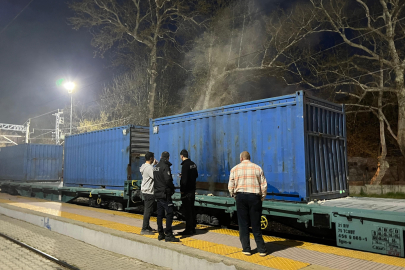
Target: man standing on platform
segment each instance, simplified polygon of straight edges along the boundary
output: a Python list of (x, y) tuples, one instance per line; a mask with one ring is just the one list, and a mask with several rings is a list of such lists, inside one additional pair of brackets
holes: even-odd
[(197, 166), (194, 162), (189, 159), (188, 151), (184, 149), (180, 153), (180, 157), (182, 161), (181, 165), (182, 165), (180, 185), (181, 198), (182, 202), (182, 206), (184, 214), (186, 221), (186, 229), (178, 234), (182, 235), (192, 235), (196, 233), (196, 221), (195, 202), (196, 180), (198, 176)]
[(153, 235), (154, 233), (152, 228), (151, 228), (149, 223), (151, 214), (152, 214), (155, 201), (153, 188), (154, 184), (153, 165), (158, 164), (154, 157), (154, 153), (148, 151), (145, 155), (146, 162), (141, 166), (140, 171), (143, 178), (141, 186), (141, 190), (144, 202), (144, 209), (143, 224), (141, 232), (142, 235)]
[[(175, 188), (170, 168), (172, 164), (169, 162), (170, 154), (166, 151), (161, 154), (161, 158), (159, 163), (154, 167), (154, 192), (155, 198), (157, 202), (157, 222), (159, 235), (158, 238), (159, 241), (165, 239), (166, 242), (179, 242), (179, 239), (175, 238), (173, 234), (172, 228), (172, 224), (174, 211), (174, 207), (173, 202), (171, 196), (175, 193)], [(166, 211), (166, 230), (163, 229), (163, 216)]]
[(231, 196), (235, 198), (236, 202), (240, 239), (243, 248), (242, 252), (246, 255), (251, 255), (250, 239), (249, 234), (249, 221), (250, 221), (254, 237), (260, 256), (266, 256), (267, 252), (261, 231), (261, 227), (262, 203), (267, 194), (267, 182), (261, 167), (255, 164), (250, 161), (250, 155), (247, 151), (243, 151), (240, 155), (240, 161), (241, 163), (232, 168), (229, 179), (228, 188)]

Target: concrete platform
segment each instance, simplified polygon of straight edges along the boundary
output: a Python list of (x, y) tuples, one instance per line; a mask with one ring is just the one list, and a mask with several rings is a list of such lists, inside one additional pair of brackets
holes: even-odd
[[(69, 204), (53, 202), (30, 198), (9, 195), (0, 193), (0, 214), (5, 215), (31, 223), (109, 251), (125, 255), (152, 264), (173, 269), (297, 269), (345, 269), (349, 270), (366, 269), (392, 270), (405, 269), (405, 259), (345, 249), (306, 242), (297, 241), (268, 236), (264, 236), (269, 254), (265, 257), (261, 257), (256, 254), (248, 257), (242, 254), (237, 231), (206, 226), (199, 226), (196, 236), (185, 238), (180, 238), (181, 243), (172, 243), (158, 242), (157, 235), (151, 236), (139, 236), (142, 223), (142, 215), (107, 210)], [(174, 227), (175, 231), (184, 229), (184, 224), (176, 222)], [(151, 226), (156, 229), (156, 220), (152, 217)], [(251, 248), (256, 248), (253, 239)]]
[[(82, 270), (109, 270), (114, 269), (137, 270), (168, 270), (168, 268), (160, 267), (146, 263), (136, 259), (104, 250), (72, 238), (26, 222), (9, 217), (0, 214), (0, 233), (4, 234), (12, 238), (24, 243), (75, 267)], [(67, 269), (37, 254), (7, 240), (0, 238), (0, 269), (15, 269), (44, 270)]]

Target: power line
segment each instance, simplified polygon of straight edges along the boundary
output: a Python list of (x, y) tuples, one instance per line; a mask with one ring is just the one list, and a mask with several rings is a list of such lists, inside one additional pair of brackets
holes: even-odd
[(29, 118), (32, 119), (30, 120), (34, 119), (47, 115), (51, 113), (56, 112), (59, 110), (58, 109), (51, 111), (34, 117)]
[(16, 16), (0, 31), (0, 35), (8, 28), (15, 19), (17, 19), (17, 18), (31, 3), (35, 0), (31, 0)]
[(29, 138), (31, 139), (35, 139), (50, 133), (54, 132), (54, 130), (51, 130), (51, 131), (44, 133), (35, 137)]

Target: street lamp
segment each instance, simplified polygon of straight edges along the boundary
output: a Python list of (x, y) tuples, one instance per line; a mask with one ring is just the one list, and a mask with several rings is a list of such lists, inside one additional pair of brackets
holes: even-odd
[(72, 121), (73, 105), (73, 90), (74, 90), (76, 86), (74, 82), (67, 82), (63, 85), (66, 90), (68, 90), (68, 92), (71, 96), (71, 104), (70, 121), (70, 135), (72, 135)]

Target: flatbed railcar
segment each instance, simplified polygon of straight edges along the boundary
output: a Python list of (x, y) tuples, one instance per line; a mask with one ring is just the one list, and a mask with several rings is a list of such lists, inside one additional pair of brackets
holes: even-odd
[[(104, 149), (108, 143), (108, 152), (87, 150), (93, 155), (87, 155), (91, 162), (96, 161), (79, 177), (66, 179), (63, 187), (31, 183), (1, 182), (0, 189), (16, 194), (66, 202), (81, 197), (88, 197), (92, 206), (104, 206), (116, 210), (122, 208), (127, 211), (139, 210), (142, 204), (140, 191), (141, 177), (136, 174), (136, 167), (143, 162), (141, 153), (148, 148), (135, 148), (149, 142), (151, 151), (158, 155), (163, 151), (170, 151), (173, 165), (172, 171), (176, 184), (180, 166), (178, 154), (183, 148), (189, 150), (192, 160), (198, 164), (200, 175), (197, 185), (196, 205), (198, 209), (198, 221), (216, 225), (221, 222), (235, 218), (236, 212), (235, 200), (227, 195), (226, 184), (230, 169), (238, 163), (239, 153), (244, 150), (251, 152), (252, 160), (263, 167), (269, 186), (268, 195), (263, 203), (262, 228), (266, 227), (271, 219), (314, 235), (334, 237), (338, 246), (400, 257), (404, 257), (405, 202), (401, 200), (357, 198), (349, 197), (348, 188), (345, 117), (344, 106), (335, 104), (306, 95), (302, 90), (295, 94), (151, 120), (148, 137), (144, 133), (147, 128), (141, 128), (137, 136), (122, 138), (130, 134), (131, 127), (119, 127), (113, 136), (100, 134), (114, 131), (108, 130), (72, 138), (76, 138), (78, 145), (72, 148), (79, 150), (92, 144)], [(101, 158), (103, 154), (114, 156), (124, 154), (123, 161), (117, 167), (118, 178), (106, 181), (100, 173), (100, 166), (109, 166), (109, 161)], [(180, 193), (174, 193), (173, 198), (175, 206), (180, 210), (181, 206)], [(76, 170), (88, 161), (76, 161), (78, 165), (70, 167)], [(65, 154), (69, 154), (69, 136), (66, 143)], [(72, 159), (84, 156), (78, 152)]]

